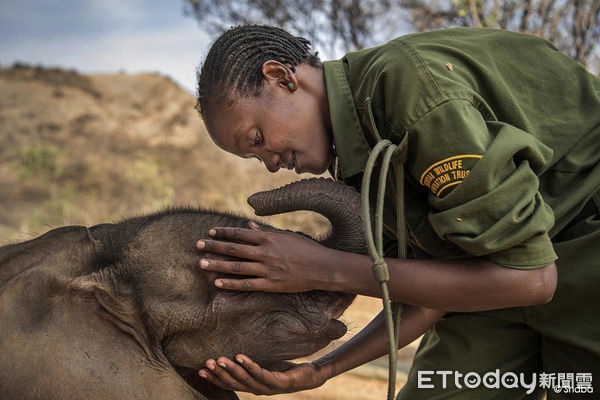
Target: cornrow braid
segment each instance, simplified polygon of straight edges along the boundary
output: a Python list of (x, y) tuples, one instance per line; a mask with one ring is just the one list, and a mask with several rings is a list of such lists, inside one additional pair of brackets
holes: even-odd
[(201, 68), (197, 73), (197, 101), (196, 108), (205, 119), (208, 101), (217, 102), (227, 99), (231, 94), (238, 94), (244, 96), (259, 96), (264, 80), (262, 73), (262, 65), (269, 60), (274, 60), (289, 66), (294, 71), (294, 66), (304, 63), (317, 68), (323, 68), (317, 54), (310, 53), (310, 41), (304, 38), (294, 36), (282, 29), (270, 26), (252, 25), (242, 25), (227, 30), (214, 42)]

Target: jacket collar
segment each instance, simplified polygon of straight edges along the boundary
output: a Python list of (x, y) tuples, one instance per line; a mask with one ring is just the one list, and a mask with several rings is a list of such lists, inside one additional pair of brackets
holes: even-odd
[(325, 82), (330, 109), (331, 121), (336, 152), (338, 157), (341, 176), (345, 180), (363, 171), (371, 149), (364, 136), (346, 73), (343, 60), (338, 60), (323, 62)]

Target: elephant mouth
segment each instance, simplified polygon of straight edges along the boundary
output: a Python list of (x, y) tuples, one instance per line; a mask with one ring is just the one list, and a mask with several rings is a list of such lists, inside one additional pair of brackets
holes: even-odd
[[(269, 370), (282, 371), (290, 367), (285, 360), (291, 360), (310, 355), (327, 346), (331, 341), (339, 339), (347, 333), (347, 326), (339, 319), (355, 297), (334, 293), (327, 293), (328, 308), (323, 309), (323, 293), (314, 293), (320, 300), (319, 307), (306, 315), (306, 309), (300, 312), (296, 310), (281, 310), (272, 311), (267, 319), (262, 322), (266, 324), (263, 339), (253, 342), (252, 347), (242, 351)], [(234, 400), (239, 398), (234, 392), (222, 389), (214, 385), (207, 380), (198, 376), (198, 369), (179, 366), (174, 366), (177, 372), (191, 388), (208, 399), (215, 400)]]
[(325, 339), (330, 341), (338, 339), (346, 333), (347, 327), (339, 319), (355, 298), (356, 296), (337, 292), (314, 291), (297, 294), (288, 295), (290, 307), (272, 311), (268, 320), (267, 335), (277, 341), (279, 339), (291, 341), (296, 340), (320, 343)]
[(314, 333), (323, 335), (330, 340), (335, 340), (340, 338), (347, 333), (347, 326), (341, 321), (339, 319), (345, 311), (351, 304), (354, 300), (356, 296), (337, 292), (323, 292), (319, 291), (314, 293), (320, 300), (320, 301), (325, 303), (324, 312), (326, 319), (321, 320), (325, 322), (318, 325)]
[(326, 318), (319, 322), (309, 322), (304, 319), (284, 313), (267, 326), (267, 335), (276, 342), (280, 341), (285, 342), (314, 342), (316, 346), (324, 340), (332, 341), (341, 338), (347, 331), (346, 325), (336, 317), (328, 319)]
[[(294, 349), (288, 352), (281, 352), (275, 357), (277, 360), (270, 360), (262, 363), (266, 369), (273, 371), (284, 371), (290, 367), (290, 363), (284, 361), (310, 355), (324, 347), (329, 342), (341, 338), (347, 331), (346, 325), (341, 321), (335, 318), (331, 318), (323, 325), (318, 329), (304, 329), (303, 333), (299, 332), (295, 334), (288, 332), (287, 339), (299, 342), (306, 342), (301, 344), (301, 348)], [(208, 399), (215, 400), (239, 400), (238, 396), (232, 391), (222, 389), (205, 379), (199, 377), (197, 369), (178, 366), (174, 366), (176, 371), (191, 388)], [(284, 343), (274, 344), (275, 347), (287, 347)]]
[(340, 338), (346, 334), (347, 330), (347, 326), (341, 321), (337, 319), (331, 319), (324, 328), (328, 336), (329, 340), (336, 340)]

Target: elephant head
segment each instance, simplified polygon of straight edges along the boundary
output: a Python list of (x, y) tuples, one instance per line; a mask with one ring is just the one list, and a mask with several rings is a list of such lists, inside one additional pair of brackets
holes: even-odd
[[(199, 269), (198, 260), (207, 255), (196, 249), (195, 242), (215, 226), (247, 227), (248, 219), (237, 215), (192, 208), (173, 208), (162, 212), (89, 228), (79, 227), (62, 228), (26, 243), (0, 248), (0, 278), (6, 277), (0, 297), (0, 322), (4, 327), (0, 340), (0, 385), (8, 394), (19, 393), (21, 398), (35, 398), (34, 392), (23, 389), (23, 358), (34, 355), (32, 362), (47, 366), (45, 373), (55, 376), (54, 380), (37, 380), (36, 387), (45, 387), (45, 398), (61, 398), (65, 389), (82, 394), (89, 389), (97, 399), (134, 396), (142, 398), (234, 398), (232, 393), (222, 391), (199, 379), (196, 374), (207, 359), (244, 353), (264, 365), (311, 354), (346, 333), (345, 325), (337, 319), (354, 299), (350, 294), (317, 291), (294, 294), (225, 291), (215, 287), (213, 281), (221, 275)], [(248, 200), (259, 215), (306, 209), (321, 213), (332, 222), (331, 233), (320, 241), (323, 245), (347, 251), (365, 252), (357, 192), (343, 184), (323, 179), (296, 182), (274, 191), (255, 194)], [(18, 297), (25, 306), (20, 310), (9, 307)], [(34, 332), (17, 340), (18, 331)], [(44, 349), (53, 353), (49, 357), (39, 354)], [(19, 346), (30, 346), (30, 351), (18, 351)], [(110, 373), (112, 364), (120, 374)], [(155, 383), (164, 378), (167, 382), (159, 386)]]

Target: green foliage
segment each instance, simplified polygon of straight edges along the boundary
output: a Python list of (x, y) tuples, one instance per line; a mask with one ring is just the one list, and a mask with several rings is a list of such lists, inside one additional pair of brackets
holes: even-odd
[(141, 213), (162, 208), (172, 203), (174, 198), (174, 183), (170, 173), (159, 157), (144, 152), (125, 158), (112, 158), (112, 162), (107, 162), (106, 155), (90, 153), (82, 157), (46, 143), (33, 144), (16, 149), (12, 171), (18, 179), (22, 190), (36, 193), (35, 201), (21, 224), (21, 230), (29, 232), (39, 232), (51, 227), (72, 224), (90, 224), (97, 223), (96, 218), (102, 215), (102, 221), (115, 220), (132, 213), (131, 208)]
[(23, 149), (19, 149), (18, 154), (18, 167), (19, 176), (24, 179), (33, 178), (38, 178), (45, 181), (60, 178), (63, 172), (63, 167), (61, 163), (61, 154), (60, 150), (53, 146), (44, 143)]
[(72, 185), (68, 185), (53, 191), (48, 199), (35, 206), (30, 216), (24, 223), (28, 231), (39, 231), (51, 227), (63, 225), (69, 221), (76, 221), (85, 211), (80, 208), (77, 203), (78, 193)]
[(132, 162), (130, 167), (125, 174), (126, 183), (130, 188), (142, 194), (143, 198), (143, 206), (152, 209), (160, 208), (169, 205), (172, 201), (174, 194), (173, 184), (172, 179), (169, 174), (161, 170), (159, 160), (153, 157), (145, 155), (140, 157)]

